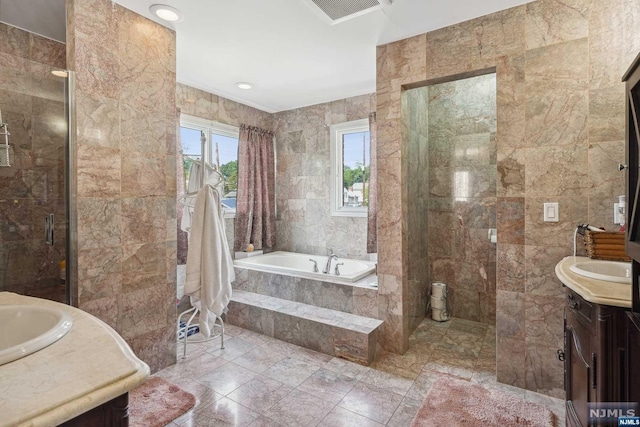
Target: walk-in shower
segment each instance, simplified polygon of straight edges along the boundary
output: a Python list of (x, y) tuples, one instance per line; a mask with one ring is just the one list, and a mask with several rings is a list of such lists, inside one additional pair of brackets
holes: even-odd
[(68, 73), (64, 69), (66, 62), (65, 45), (1, 23), (3, 36), (10, 37), (14, 44), (0, 42), (0, 291), (7, 291), (65, 302), (70, 302), (67, 288), (66, 265), (67, 260), (68, 186), (67, 178), (69, 133), (69, 108), (70, 90)]
[(459, 79), (407, 90), (403, 93), (403, 114), (407, 139), (408, 159), (407, 172), (411, 178), (408, 183), (410, 239), (410, 258), (410, 279), (423, 283), (416, 294), (422, 301), (421, 308), (426, 306), (428, 291), (432, 282), (443, 282), (447, 284), (448, 310), (454, 317), (495, 325), (496, 313), (496, 245), (495, 240), (496, 218), (496, 80), (494, 72), (474, 77)]

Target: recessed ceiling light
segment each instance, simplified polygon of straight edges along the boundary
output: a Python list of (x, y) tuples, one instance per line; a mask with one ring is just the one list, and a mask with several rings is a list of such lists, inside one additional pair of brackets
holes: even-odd
[(239, 89), (248, 90), (253, 88), (253, 86), (251, 83), (245, 82), (239, 82), (235, 84)]
[(150, 11), (158, 17), (163, 20), (169, 22), (179, 22), (182, 18), (181, 12), (177, 9), (171, 6), (160, 4), (155, 4), (150, 7)]
[(68, 75), (67, 71), (63, 70), (54, 70), (50, 73), (53, 74), (54, 76), (66, 78)]

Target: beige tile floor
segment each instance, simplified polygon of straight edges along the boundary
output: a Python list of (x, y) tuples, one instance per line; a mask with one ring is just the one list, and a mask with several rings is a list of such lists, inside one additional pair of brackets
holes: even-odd
[(227, 325), (225, 337), (225, 349), (221, 351), (219, 341), (190, 345), (187, 359), (178, 359), (178, 363), (155, 374), (180, 386), (196, 396), (197, 402), (194, 408), (173, 422), (169, 426), (325, 426), (409, 426), (434, 381), (440, 376), (451, 375), (488, 388), (500, 389), (521, 399), (545, 405), (559, 417), (558, 426), (564, 425), (564, 401), (498, 383), (495, 379), (495, 328), (475, 322), (453, 319), (443, 324), (426, 319), (410, 337), (410, 350), (403, 356), (382, 352), (370, 368), (309, 350), (240, 328)]

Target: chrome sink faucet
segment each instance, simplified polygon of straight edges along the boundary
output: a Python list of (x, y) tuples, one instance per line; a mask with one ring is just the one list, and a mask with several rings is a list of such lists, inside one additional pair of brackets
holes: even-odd
[(331, 263), (333, 259), (337, 260), (338, 258), (338, 256), (333, 253), (331, 249), (330, 252), (332, 253), (328, 256), (326, 265), (324, 269), (323, 270), (323, 274), (328, 274), (330, 271), (331, 267)]

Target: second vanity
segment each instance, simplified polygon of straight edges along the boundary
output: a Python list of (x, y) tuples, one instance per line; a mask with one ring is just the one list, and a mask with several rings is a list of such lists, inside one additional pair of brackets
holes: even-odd
[(68, 333), (52, 344), (34, 353), (0, 366), (0, 427), (11, 426), (79, 426), (108, 425), (113, 426), (128, 425), (128, 392), (145, 381), (149, 374), (149, 367), (134, 354), (124, 340), (110, 327), (98, 319), (76, 308), (37, 298), (28, 297), (7, 292), (0, 292), (0, 305), (13, 305), (49, 307), (62, 311), (72, 319), (72, 326)]
[(625, 380), (626, 326), (626, 313), (631, 307), (632, 288), (629, 284), (606, 281), (582, 276), (573, 272), (570, 267), (576, 263), (588, 261), (590, 258), (569, 256), (565, 258), (556, 265), (555, 271), (558, 278), (566, 287), (565, 324), (565, 352), (559, 352), (559, 356), (565, 360), (566, 413), (567, 426), (589, 426), (588, 413), (588, 402), (624, 402), (628, 392), (628, 386)]

